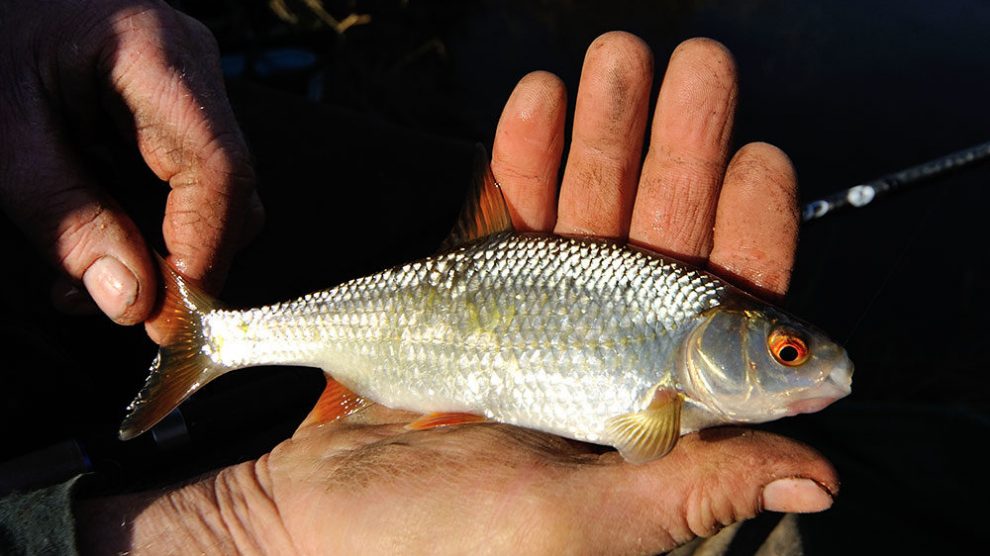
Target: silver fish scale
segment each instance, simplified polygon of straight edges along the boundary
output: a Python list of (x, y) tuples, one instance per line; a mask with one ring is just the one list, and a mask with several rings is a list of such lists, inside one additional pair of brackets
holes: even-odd
[(645, 408), (655, 385), (673, 383), (668, 358), (682, 338), (685, 323), (694, 322), (702, 311), (718, 304), (726, 287), (715, 278), (669, 260), (609, 242), (538, 235), (501, 234), (469, 244), (441, 255), (359, 279), (293, 301), (247, 311), (214, 311), (204, 318), (213, 359), (229, 368), (266, 364), (293, 364), (319, 366), (360, 395), (388, 406), (422, 412), (453, 411), (481, 414), (493, 419), (594, 442), (601, 441), (607, 418)]

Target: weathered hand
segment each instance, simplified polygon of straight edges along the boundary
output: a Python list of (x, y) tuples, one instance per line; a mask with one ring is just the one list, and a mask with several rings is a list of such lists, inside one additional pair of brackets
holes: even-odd
[(91, 162), (82, 153), (100, 129), (114, 125), (124, 141), (135, 143), (149, 168), (172, 187), (163, 222), (164, 239), (172, 262), (185, 274), (215, 288), (223, 278), (233, 251), (259, 229), (264, 214), (254, 190), (254, 177), (246, 147), (226, 99), (215, 41), (203, 25), (157, 0), (16, 1), (0, 4), (0, 105), (0, 206), (72, 281), (81, 282), (103, 312), (120, 324), (135, 324), (149, 318), (158, 290), (155, 268), (148, 249), (136, 226), (89, 170)]
[[(155, 548), (180, 540), (226, 550), (308, 554), (339, 553), (657, 553), (763, 511), (817, 511), (829, 507), (838, 484), (834, 469), (815, 450), (779, 436), (736, 428), (713, 429), (685, 436), (668, 456), (644, 465), (630, 465), (613, 452), (521, 428), (495, 424), (478, 424), (411, 432), (403, 426), (416, 416), (376, 406), (334, 423), (306, 425), (260, 460), (228, 468), (212, 477), (156, 499), (134, 523), (131, 542)], [(636, 37), (614, 32), (596, 40), (589, 50), (578, 95), (572, 145), (558, 202), (555, 188), (564, 135), (565, 93), (558, 79), (544, 72), (522, 79), (506, 106), (493, 150), (493, 167), (521, 229), (620, 238), (703, 265), (764, 295), (776, 298), (786, 290), (796, 242), (795, 176), (788, 159), (776, 148), (761, 143), (745, 146), (725, 168), (736, 88), (733, 60), (723, 46), (708, 40), (688, 40), (673, 53), (659, 98), (646, 162), (640, 163), (653, 68), (650, 52)], [(201, 520), (184, 519), (175, 508), (199, 508)], [(161, 523), (179, 523), (174, 529), (162, 529)]]
[(523, 78), (505, 106), (493, 151), (493, 171), (506, 193), (517, 226), (521, 229), (621, 239), (702, 266), (770, 299), (780, 298), (787, 289), (797, 241), (796, 177), (788, 157), (777, 148), (760, 142), (743, 146), (726, 168), (737, 93), (735, 66), (730, 53), (719, 43), (705, 39), (688, 40), (673, 52), (658, 98), (645, 161), (641, 158), (653, 72), (652, 53), (638, 38), (621, 32), (601, 36), (589, 49), (578, 93), (572, 143), (557, 203), (557, 173), (563, 148), (566, 95), (557, 77), (538, 71)]

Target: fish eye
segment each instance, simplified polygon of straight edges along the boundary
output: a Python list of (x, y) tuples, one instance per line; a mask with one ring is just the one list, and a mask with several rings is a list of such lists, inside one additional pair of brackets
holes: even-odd
[(796, 331), (786, 328), (777, 328), (770, 333), (767, 344), (770, 352), (776, 361), (783, 365), (791, 367), (799, 366), (806, 362), (810, 354), (807, 343)]

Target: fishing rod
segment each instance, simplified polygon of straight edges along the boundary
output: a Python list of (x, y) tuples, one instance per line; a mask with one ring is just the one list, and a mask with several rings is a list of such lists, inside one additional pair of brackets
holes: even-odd
[(903, 190), (929, 180), (977, 163), (990, 158), (990, 142), (986, 142), (881, 177), (875, 180), (846, 189), (841, 190), (820, 199), (809, 202), (803, 206), (801, 220), (805, 222), (816, 220), (841, 209), (852, 207), (857, 208), (864, 207), (879, 198), (899, 190)]

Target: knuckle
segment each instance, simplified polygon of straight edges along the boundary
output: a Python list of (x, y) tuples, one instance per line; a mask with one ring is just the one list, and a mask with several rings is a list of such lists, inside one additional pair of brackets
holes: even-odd
[(500, 159), (493, 162), (493, 172), (499, 184), (521, 184), (529, 186), (534, 186), (543, 184), (548, 179), (547, 175), (539, 173), (533, 168), (523, 167), (509, 160)]
[(150, 162), (152, 167), (160, 178), (167, 178), (170, 169), (182, 167), (186, 162), (186, 156), (182, 148), (171, 139), (167, 130), (157, 123), (149, 123), (140, 126), (137, 131), (140, 146), (144, 152), (144, 158)]
[[(723, 528), (740, 520), (749, 518), (757, 514), (757, 509), (754, 504), (742, 501), (747, 497), (738, 495), (741, 489), (732, 487), (739, 485), (725, 485), (720, 479), (710, 478), (699, 482), (689, 491), (685, 504), (684, 510), (685, 521), (692, 534), (701, 537), (709, 537), (717, 533)], [(730, 496), (722, 495), (726, 492), (735, 493)]]
[(707, 161), (682, 159), (672, 161), (672, 166), (660, 172), (653, 189), (664, 192), (665, 201), (662, 216), (661, 228), (670, 242), (680, 250), (686, 249), (692, 252), (701, 253), (707, 252), (712, 232), (711, 225), (714, 220), (716, 201), (719, 189), (719, 179), (713, 164)]
[(576, 174), (579, 182), (585, 189), (589, 198), (589, 206), (594, 207), (598, 210), (612, 211), (617, 203), (617, 190), (622, 181), (623, 171), (619, 165), (606, 159), (585, 161), (579, 163)]
[(188, 227), (192, 228), (209, 227), (219, 227), (219, 223), (214, 219), (208, 218), (206, 213), (198, 207), (190, 209), (174, 210), (168, 212), (168, 219), (171, 224), (179, 228)]
[(680, 145), (675, 146), (668, 143), (659, 143), (655, 149), (651, 148), (648, 156), (654, 157), (660, 166), (660, 172), (673, 174), (682, 173), (694, 176), (704, 176), (708, 179), (721, 177), (723, 170), (723, 163), (721, 159), (713, 155), (706, 149), (693, 149)]
[(199, 260), (204, 258), (203, 264), (210, 264), (213, 254), (217, 253), (224, 244), (226, 237), (231, 231), (227, 225), (228, 217), (223, 214), (212, 214), (208, 207), (197, 207), (190, 210), (174, 211), (167, 214), (165, 222), (166, 239), (168, 243), (169, 251), (186, 258)]
[(63, 268), (73, 276), (78, 278), (88, 265), (93, 255), (89, 252), (99, 232), (105, 232), (110, 225), (111, 217), (102, 205), (97, 204), (90, 207), (65, 212), (63, 216), (50, 221), (48, 225), (49, 235), (49, 241), (58, 265)]
[(253, 191), (256, 177), (251, 156), (240, 133), (235, 130), (227, 130), (215, 134), (201, 152), (206, 152), (202, 159), (202, 166), (227, 179), (223, 181), (234, 191), (248, 194)]

